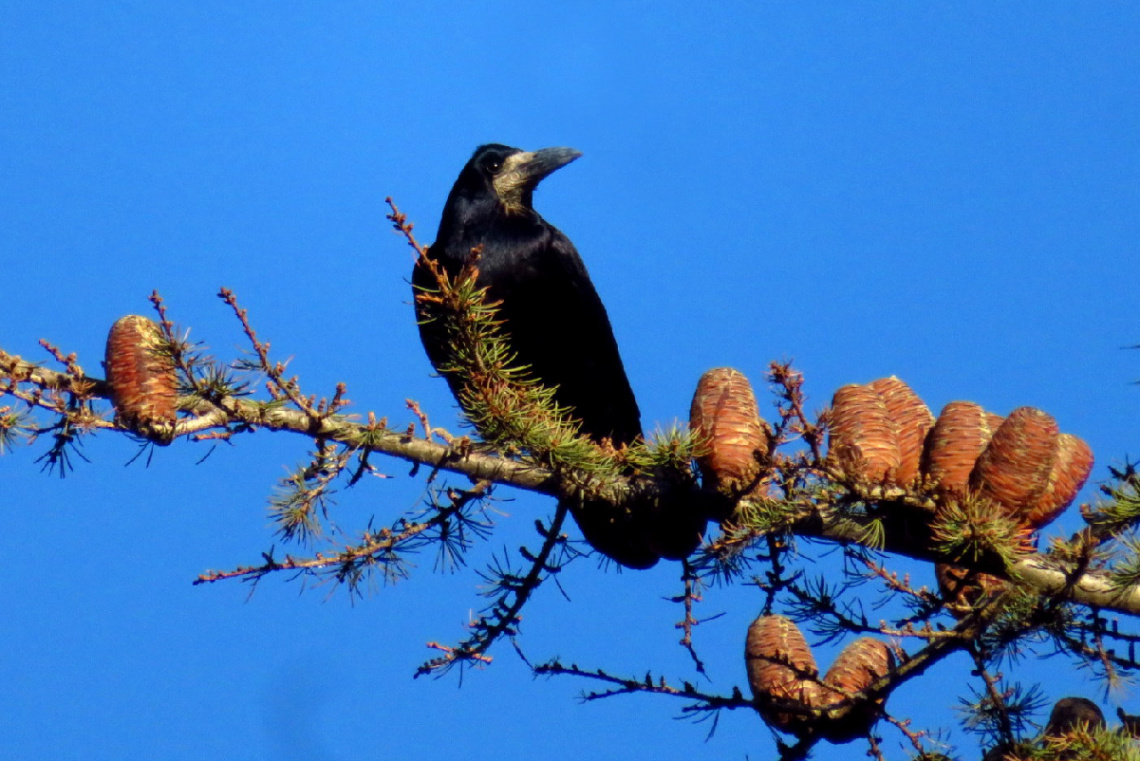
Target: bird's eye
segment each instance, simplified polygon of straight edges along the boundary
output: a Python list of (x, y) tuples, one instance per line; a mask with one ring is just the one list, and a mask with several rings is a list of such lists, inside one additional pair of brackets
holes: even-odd
[(492, 174), (497, 173), (502, 167), (503, 161), (500, 157), (492, 156), (493, 157), (488, 157), (484, 163), (486, 170)]

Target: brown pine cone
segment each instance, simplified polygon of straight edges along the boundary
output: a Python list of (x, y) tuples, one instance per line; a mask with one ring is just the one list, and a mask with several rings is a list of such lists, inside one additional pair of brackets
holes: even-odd
[(1025, 512), (1024, 521), (1031, 528), (1036, 530), (1056, 520), (1073, 501), (1090, 474), (1094, 461), (1092, 450), (1086, 442), (1070, 434), (1060, 434), (1058, 438), (1056, 457), (1049, 475), (1047, 485), (1038, 500)]
[(899, 471), (900, 466), (899, 425), (891, 416), (881, 394), (869, 385), (852, 384), (839, 388), (833, 396), (828, 435), (828, 457), (846, 474), (874, 483), (882, 483)]
[(898, 429), (897, 442), (899, 457), (899, 466), (892, 480), (898, 486), (909, 487), (918, 475), (926, 436), (934, 424), (935, 418), (927, 406), (908, 385), (895, 376), (874, 381), (869, 385), (882, 397), (889, 418), (894, 421)]
[(705, 482), (728, 496), (737, 497), (756, 485), (767, 456), (767, 438), (751, 385), (744, 374), (732, 368), (711, 369), (701, 376), (691, 404), (690, 427), (703, 443), (704, 453), (696, 459)]
[[(890, 671), (895, 666), (895, 659), (891, 650), (885, 643), (870, 637), (863, 637), (852, 642), (841, 652), (824, 677), (821, 692), (821, 707), (836, 706), (850, 700), (848, 696), (861, 692)], [(882, 699), (874, 700), (860, 700), (829, 711), (826, 720), (821, 723), (821, 732), (826, 739), (836, 744), (847, 743), (859, 737), (866, 736), (879, 716)]]
[(946, 563), (939, 563), (934, 566), (940, 592), (947, 601), (947, 606), (951, 613), (960, 618), (966, 614), (985, 598), (1002, 592), (1006, 586), (1006, 582), (998, 577)]
[(969, 401), (953, 401), (944, 407), (927, 436), (922, 461), (922, 472), (925, 478), (934, 484), (939, 495), (944, 498), (963, 498), (967, 490), (970, 474), (978, 458), (985, 449), (992, 435), (991, 420), (981, 406)]
[(811, 732), (810, 710), (818, 704), (820, 693), (817, 668), (811, 651), (801, 632), (790, 619), (779, 615), (761, 615), (751, 624), (747, 633), (745, 653), (748, 678), (757, 710), (766, 723), (777, 729), (802, 737)]
[(970, 475), (969, 486), (980, 496), (1000, 506), (1010, 516), (1020, 520), (1034, 508), (1047, 488), (1057, 451), (1059, 432), (1055, 420), (1045, 412), (1031, 407), (1022, 407), (1013, 411), (998, 428), (977, 461)]
[(127, 315), (116, 321), (109, 332), (105, 354), (105, 365), (117, 418), (121, 424), (160, 445), (167, 445), (172, 441), (177, 417), (177, 379), (173, 362), (169, 352), (165, 351), (161, 329), (155, 322), (143, 316)]

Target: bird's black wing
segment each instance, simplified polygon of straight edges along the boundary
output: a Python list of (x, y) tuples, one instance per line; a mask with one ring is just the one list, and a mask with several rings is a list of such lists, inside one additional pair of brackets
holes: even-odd
[(479, 279), (488, 285), (491, 298), (502, 301), (500, 316), (520, 363), (529, 366), (531, 374), (544, 385), (556, 388), (555, 401), (573, 410), (572, 415), (582, 423), (582, 432), (597, 440), (608, 437), (617, 445), (629, 444), (642, 434), (640, 413), (619, 354), (608, 315), (573, 244), (557, 229), (543, 222), (543, 235), (524, 246), (485, 247)]

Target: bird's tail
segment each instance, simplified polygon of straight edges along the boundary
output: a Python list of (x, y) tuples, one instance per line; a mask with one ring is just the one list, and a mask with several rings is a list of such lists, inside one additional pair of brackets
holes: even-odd
[(646, 569), (652, 567), (662, 558), (678, 560), (689, 556), (700, 543), (708, 518), (681, 502), (667, 501), (618, 507), (604, 500), (578, 499), (567, 498), (568, 507), (588, 543), (594, 548), (621, 565), (632, 569)]

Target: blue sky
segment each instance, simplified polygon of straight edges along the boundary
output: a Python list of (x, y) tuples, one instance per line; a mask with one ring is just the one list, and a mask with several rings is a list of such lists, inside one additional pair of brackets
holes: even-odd
[[(478, 143), (578, 147), (585, 156), (541, 185), (535, 205), (576, 243), (608, 308), (648, 428), (685, 416), (697, 377), (710, 366), (735, 365), (761, 390), (768, 361), (794, 358), (817, 410), (839, 385), (898, 374), (936, 410), (952, 399), (972, 399), (1001, 414), (1027, 403), (1047, 410), (1097, 452), (1096, 481), (1137, 448), (1140, 360), (1136, 297), (1140, 261), (1140, 10), (1128, 3), (762, 4), (698, 8), (677, 3), (489, 3), (5, 3), (0, 15), (0, 347), (44, 360), (36, 340), (48, 337), (97, 375), (108, 326), (122, 314), (146, 312), (152, 288), (164, 294), (173, 317), (220, 356), (234, 357), (243, 337), (215, 292), (232, 288), (262, 334), (313, 394), (346, 382), (357, 411), (410, 421), (403, 400), (416, 398), (438, 424), (455, 428), (455, 405), (421, 353), (409, 302), (410, 249), (387, 227), (383, 198), (391, 194), (429, 242), (451, 182)], [(76, 473), (63, 480), (39, 473), (33, 449), (0, 458), (6, 612), (0, 624), (0, 750), (10, 759), (231, 759), (772, 758), (772, 739), (756, 715), (726, 714), (707, 743), (707, 726), (676, 720), (681, 704), (642, 696), (578, 704), (582, 682), (534, 680), (508, 646), (489, 670), (438, 680), (410, 679), (429, 641), (461, 638), (489, 552), (535, 542), (528, 527), (552, 505), (537, 496), (500, 492), (505, 519), (463, 572), (432, 575), (428, 556), (413, 579), (354, 603), (341, 591), (267, 579), (252, 597), (244, 584), (189, 585), (200, 571), (255, 562), (274, 541), (265, 505), (274, 480), (306, 457), (304, 439), (262, 433), (213, 452), (182, 442), (126, 467), (136, 449), (119, 435), (91, 439)], [(676, 565), (641, 573), (600, 573), (583, 561), (561, 579), (571, 602), (547, 588), (526, 612), (521, 647), (535, 661), (554, 656), (623, 674), (695, 678), (677, 639)], [(726, 613), (697, 632), (715, 692), (743, 686), (743, 633), (761, 603), (753, 588), (710, 591), (703, 614)], [(340, 494), (335, 520), (349, 531), (415, 506), (423, 488), (402, 463), (383, 463), (390, 477)], [(888, 707), (924, 728), (951, 727), (968, 666), (951, 661), (894, 696)], [(1028, 681), (1047, 678), (1046, 697), (1099, 693), (1066, 663), (1026, 660), (1017, 673)], [(863, 749), (820, 746), (816, 759), (849, 758)], [(1134, 692), (1104, 702), (1138, 713)], [(903, 758), (897, 733), (885, 732), (888, 755)]]

